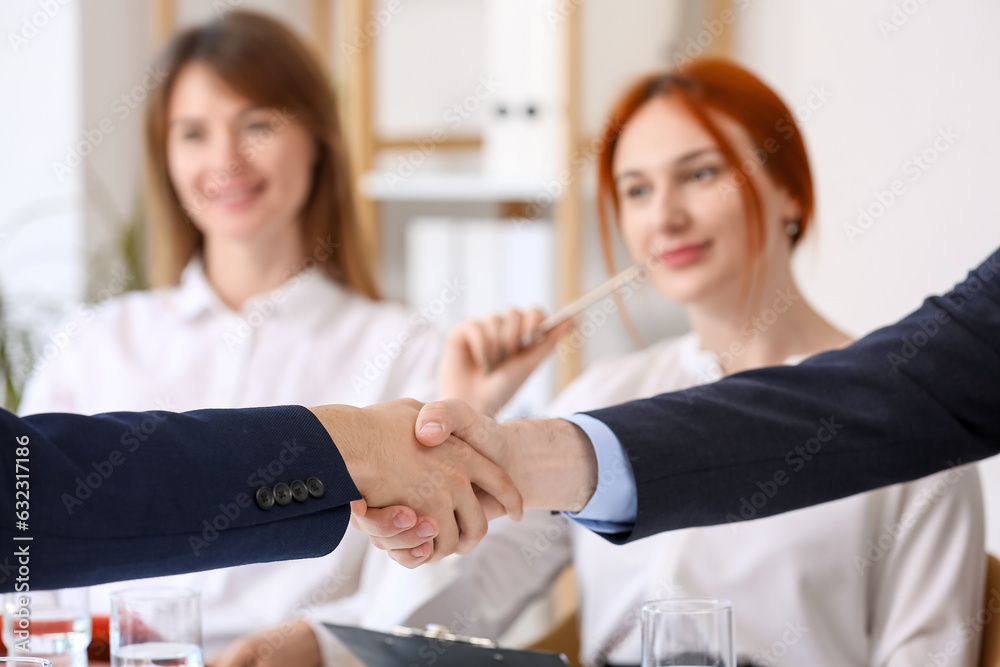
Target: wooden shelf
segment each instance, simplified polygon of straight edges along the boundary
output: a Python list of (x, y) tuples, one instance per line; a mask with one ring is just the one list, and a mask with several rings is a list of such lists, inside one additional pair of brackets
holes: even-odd
[(542, 210), (554, 200), (546, 189), (546, 182), (532, 179), (516, 180), (495, 178), (480, 174), (464, 173), (418, 174), (395, 183), (391, 172), (373, 171), (363, 175), (359, 182), (359, 189), (362, 195), (376, 201), (423, 201), (436, 202), (445, 201), (468, 202), (514, 202), (537, 203)]

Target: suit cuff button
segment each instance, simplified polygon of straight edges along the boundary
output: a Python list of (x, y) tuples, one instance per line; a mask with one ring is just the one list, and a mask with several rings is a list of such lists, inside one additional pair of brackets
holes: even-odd
[(298, 502), (304, 502), (309, 496), (309, 492), (305, 483), (300, 480), (295, 480), (290, 484), (290, 488), (293, 499)]
[(306, 481), (306, 485), (309, 495), (315, 498), (322, 498), (325, 492), (325, 488), (321, 480), (316, 477), (309, 477)]
[(265, 486), (258, 489), (255, 495), (255, 499), (256, 503), (260, 509), (265, 510), (271, 509), (275, 503), (275, 495), (270, 487)]
[(274, 485), (274, 499), (277, 504), (281, 506), (287, 506), (292, 500), (292, 493), (288, 484), (282, 483)]

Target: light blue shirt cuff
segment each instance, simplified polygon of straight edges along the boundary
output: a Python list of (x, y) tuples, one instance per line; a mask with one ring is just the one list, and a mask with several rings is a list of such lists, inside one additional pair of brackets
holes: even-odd
[(598, 465), (598, 483), (595, 492), (586, 506), (578, 513), (563, 513), (569, 518), (589, 529), (601, 533), (618, 533), (631, 531), (634, 526), (637, 514), (637, 488), (633, 470), (623, 447), (615, 434), (606, 424), (591, 416), (577, 413), (563, 419), (576, 425), (584, 431), (594, 446)]

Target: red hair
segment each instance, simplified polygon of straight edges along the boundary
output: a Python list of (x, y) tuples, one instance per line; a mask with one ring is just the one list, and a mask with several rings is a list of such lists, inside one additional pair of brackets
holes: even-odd
[(736, 180), (747, 223), (747, 277), (743, 289), (744, 298), (750, 291), (766, 236), (759, 192), (742, 166), (747, 160), (741, 160), (732, 144), (723, 133), (709, 111), (721, 113), (738, 123), (749, 135), (757, 156), (766, 155), (766, 159), (753, 158), (755, 168), (763, 167), (774, 182), (789, 192), (802, 209), (798, 230), (791, 238), (794, 246), (806, 230), (814, 210), (813, 184), (805, 146), (800, 131), (790, 110), (772, 90), (747, 70), (728, 60), (708, 58), (692, 61), (670, 72), (647, 75), (629, 87), (614, 105), (603, 134), (599, 158), (597, 196), (598, 226), (606, 269), (613, 275), (615, 271), (609, 210), (618, 218), (619, 202), (614, 182), (613, 161), (618, 139), (622, 130), (635, 113), (647, 102), (660, 96), (670, 95), (679, 101), (692, 117), (715, 141), (727, 165), (737, 176)]

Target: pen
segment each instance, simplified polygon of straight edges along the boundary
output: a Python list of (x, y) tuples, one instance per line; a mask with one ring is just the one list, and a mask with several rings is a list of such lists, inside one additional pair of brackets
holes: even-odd
[(594, 303), (618, 290), (628, 283), (634, 280), (643, 267), (639, 265), (632, 265), (596, 288), (553, 313), (544, 320), (535, 331), (525, 334), (520, 341), (521, 347), (527, 347), (541, 340), (548, 331), (565, 321), (574, 317), (584, 311)]

